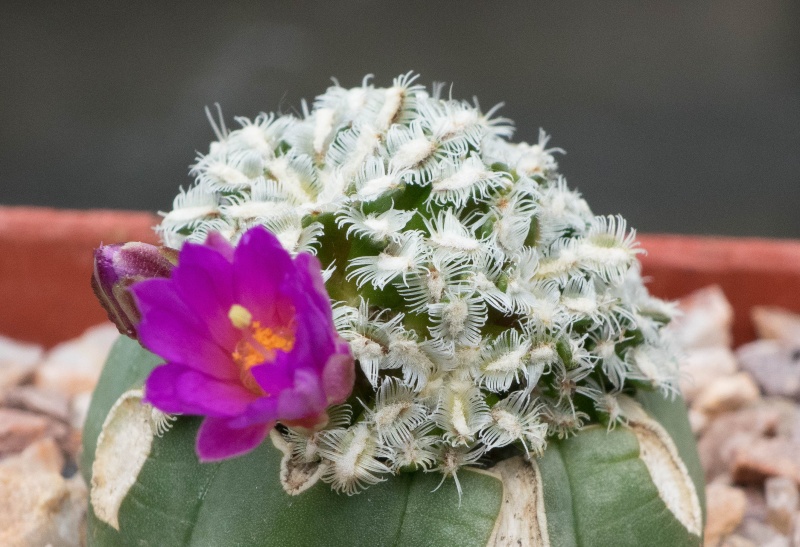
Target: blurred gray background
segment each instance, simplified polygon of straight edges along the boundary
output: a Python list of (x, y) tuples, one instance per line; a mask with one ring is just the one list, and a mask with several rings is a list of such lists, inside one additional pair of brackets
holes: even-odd
[(409, 69), (422, 73), (421, 82), (452, 81), (455, 98), (478, 96), (484, 109), (504, 100), (501, 114), (517, 121), (516, 140), (535, 141), (540, 126), (553, 135), (552, 144), (569, 152), (558, 160), (569, 184), (583, 192), (596, 214), (621, 213), (640, 231), (800, 237), (800, 2), (785, 0), (690, 2), (370, 2), (362, 0), (305, 2), (87, 2), (4, 2), (0, 6), (0, 204), (24, 204), (79, 208), (169, 209), (179, 186), (189, 184), (188, 166), (213, 137), (202, 108), (219, 101), (230, 124), (234, 115), (254, 116), (261, 111), (297, 111), (302, 98), (311, 99), (329, 85), (331, 75), (347, 86), (359, 85), (364, 74), (374, 73), (380, 86)]

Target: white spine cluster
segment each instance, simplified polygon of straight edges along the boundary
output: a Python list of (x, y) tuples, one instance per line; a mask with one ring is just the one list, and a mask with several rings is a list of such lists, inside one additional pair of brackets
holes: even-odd
[(336, 410), (327, 430), (313, 432), (283, 430), (298, 463), (318, 462), (326, 467), (323, 479), (348, 495), (403, 469), (434, 470), (455, 478), (459, 467), (492, 458), (504, 447), (514, 446), (531, 455), (541, 454), (550, 436), (568, 437), (588, 422), (604, 422), (609, 428), (625, 419), (615, 397), (643, 386), (673, 393), (677, 374), (674, 356), (661, 329), (673, 310), (647, 294), (638, 271), (636, 236), (621, 217), (594, 217), (585, 201), (557, 174), (556, 148), (547, 148), (549, 137), (542, 131), (536, 144), (507, 142), (513, 131), (510, 121), (480, 111), (479, 105), (442, 97), (442, 85), (426, 91), (411, 73), (396, 78), (390, 88), (375, 88), (367, 77), (359, 88), (348, 89), (335, 85), (302, 109), (302, 116), (261, 114), (254, 119), (236, 118), (240, 128), (228, 131), (222, 119), (211, 121), (218, 138), (192, 168), (197, 183), (180, 193), (158, 229), (165, 244), (177, 248), (185, 241), (202, 241), (209, 231), (219, 231), (234, 242), (249, 228), (260, 223), (276, 234), (288, 252), (317, 252), (327, 272), (337, 328), (350, 344), (368, 388), (356, 393), (352, 404)]

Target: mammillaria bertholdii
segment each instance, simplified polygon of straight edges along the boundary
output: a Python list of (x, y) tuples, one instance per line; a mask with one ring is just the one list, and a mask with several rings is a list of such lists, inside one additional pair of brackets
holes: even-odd
[[(701, 545), (703, 478), (683, 402), (676, 392), (677, 361), (665, 329), (674, 307), (649, 295), (641, 279), (635, 235), (621, 217), (597, 216), (558, 173), (557, 154), (542, 131), (536, 144), (511, 143), (512, 123), (474, 104), (446, 97), (442, 84), (426, 91), (410, 72), (383, 89), (366, 80), (353, 90), (335, 84), (297, 115), (260, 114), (253, 119), (236, 118), (237, 130), (208, 114), (217, 138), (191, 169), (196, 182), (181, 192), (157, 228), (166, 249), (138, 245), (99, 249), (95, 285), (106, 305), (135, 300), (137, 307), (115, 305), (110, 311), (125, 335), (112, 350), (95, 393), (84, 430), (82, 472), (91, 485), (88, 535), (91, 544), (226, 545)], [(156, 252), (178, 256), (175, 267), (129, 271), (120, 250), (136, 254), (147, 266)]]
[(236, 119), (239, 128), (229, 131), (221, 117), (213, 123), (217, 139), (191, 169), (197, 182), (181, 193), (157, 229), (166, 246), (178, 248), (186, 241), (202, 242), (214, 231), (234, 243), (252, 226), (265, 225), (291, 254), (314, 252), (322, 263), (338, 332), (349, 341), (361, 378), (349, 403), (330, 410), (334, 418), (324, 430), (280, 428), (298, 465), (325, 465), (322, 478), (338, 490), (353, 494), (387, 474), (409, 469), (437, 470), (456, 479), (459, 467), (502, 458), (504, 447), (516, 446), (529, 455), (541, 454), (551, 436), (567, 437), (586, 424), (599, 422), (610, 428), (627, 419), (617, 399), (640, 388), (654, 388), (669, 396), (676, 388), (676, 360), (662, 329), (672, 314), (671, 306), (648, 295), (639, 274), (635, 236), (621, 217), (596, 216), (557, 171), (558, 148), (547, 148), (549, 137), (542, 131), (537, 144), (511, 143), (512, 123), (472, 104), (445, 96), (442, 84), (427, 92), (410, 72), (383, 89), (365, 81), (351, 90), (335, 84), (303, 109), (301, 116), (268, 114)]

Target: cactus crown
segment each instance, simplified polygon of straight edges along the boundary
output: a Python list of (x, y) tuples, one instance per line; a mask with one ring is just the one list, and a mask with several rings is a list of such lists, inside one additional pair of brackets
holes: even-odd
[(626, 419), (616, 398), (639, 388), (675, 392), (676, 363), (662, 328), (673, 312), (671, 306), (648, 295), (639, 273), (635, 235), (622, 218), (595, 216), (577, 192), (570, 190), (557, 171), (556, 148), (546, 148), (549, 137), (540, 131), (538, 144), (511, 143), (512, 123), (469, 103), (444, 97), (442, 84), (427, 92), (410, 72), (395, 79), (389, 88), (375, 88), (368, 79), (351, 90), (335, 84), (310, 105), (303, 103), (302, 116), (259, 114), (255, 119), (235, 118), (241, 128), (230, 130), (209, 116), (217, 138), (191, 169), (197, 183), (179, 195), (157, 229), (166, 245), (177, 248), (185, 241), (201, 241), (213, 230), (234, 241), (251, 226), (261, 224), (276, 234), (287, 251), (316, 253), (323, 265), (338, 332), (348, 340), (362, 374), (349, 404), (334, 408), (326, 429), (314, 432), (280, 427), (296, 465), (326, 465), (321, 477), (337, 490), (353, 494), (387, 474), (409, 469), (437, 470), (453, 478), (461, 466), (504, 457), (510, 446), (539, 455), (551, 436), (566, 437), (588, 423), (603, 423), (610, 427)]

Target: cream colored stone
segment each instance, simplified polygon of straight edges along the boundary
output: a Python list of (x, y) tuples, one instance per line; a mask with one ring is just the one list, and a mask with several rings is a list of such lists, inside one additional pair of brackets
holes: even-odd
[(759, 520), (750, 518), (745, 518), (737, 533), (749, 539), (760, 547), (795, 547), (790, 544), (790, 539), (781, 534), (771, 526)]
[(759, 338), (800, 342), (800, 315), (778, 307), (762, 306), (756, 306), (751, 309), (751, 319)]
[(73, 397), (70, 405), (69, 422), (72, 427), (76, 429), (82, 429), (87, 417), (92, 395), (91, 393), (82, 393)]
[(0, 408), (0, 456), (19, 453), (34, 442), (46, 437), (51, 423), (46, 417), (18, 410)]
[(85, 543), (85, 534), (86, 490), (79, 477), (67, 481), (57, 473), (45, 471), (32, 471), (24, 474), (15, 469), (0, 466), (0, 545), (7, 547), (27, 547), (51, 545), (55, 547), (77, 547)]
[(63, 451), (74, 461), (80, 461), (80, 457), (82, 449), (82, 429), (71, 429), (63, 441), (59, 442)]
[(743, 490), (718, 482), (707, 485), (706, 491), (707, 519), (705, 526), (704, 546), (717, 546), (722, 539), (736, 530), (744, 517), (746, 505), (746, 498)]
[(759, 547), (756, 543), (744, 537), (737, 534), (732, 534), (732, 535), (725, 537), (719, 545), (721, 547)]
[(785, 476), (800, 484), (800, 444), (789, 439), (779, 437), (775, 438), (760, 438), (748, 443), (738, 446), (734, 452), (731, 465), (731, 473), (736, 483), (760, 483), (769, 477)]
[(680, 387), (683, 395), (688, 404), (691, 404), (697, 395), (718, 379), (735, 374), (738, 370), (738, 365), (734, 354), (728, 347), (713, 346), (689, 350), (680, 363)]
[(779, 396), (790, 397), (800, 400), (800, 341), (791, 344), (785, 341), (775, 340), (759, 340), (745, 345), (737, 350), (736, 354), (743, 369), (751, 373), (766, 394)]
[(33, 386), (19, 386), (9, 389), (6, 393), (4, 399), (5, 406), (26, 410), (36, 413), (44, 414), (64, 422), (68, 421), (69, 417), (69, 401), (67, 397), (60, 392), (40, 389)]
[[(764, 495), (763, 488), (759, 485), (744, 486), (744, 490), (747, 500), (747, 506), (745, 514), (745, 518), (755, 518), (761, 521), (766, 521), (767, 511), (766, 500)], [(729, 484), (730, 480), (727, 481)]]
[[(740, 410), (718, 414), (710, 420), (698, 442), (698, 450), (708, 482), (721, 474), (728, 473), (733, 459), (740, 447), (746, 447), (765, 437), (778, 437), (791, 440), (798, 425), (798, 413), (793, 405), (784, 400), (772, 398), (766, 398)], [(796, 442), (800, 442), (799, 436)]]
[(61, 449), (55, 441), (51, 438), (45, 438), (31, 444), (22, 452), (13, 456), (0, 460), (0, 467), (8, 469), (13, 469), (22, 474), (33, 472), (40, 472), (61, 473), (65, 462)]
[(32, 377), (37, 366), (41, 361), (45, 353), (41, 346), (16, 341), (0, 335), (0, 393), (11, 387), (21, 384)]
[(800, 511), (795, 513), (794, 520), (793, 531), (790, 539), (792, 547), (800, 547)]
[(713, 414), (738, 409), (758, 401), (760, 397), (760, 391), (752, 377), (745, 371), (732, 376), (719, 378), (706, 387), (697, 397), (694, 402), (693, 407), (708, 414)]
[(80, 337), (58, 345), (47, 354), (43, 363), (37, 368), (34, 381), (36, 386), (42, 388), (60, 392), (70, 396), (82, 393), (91, 392), (96, 384), (105, 361), (113, 343), (119, 336), (118, 331), (111, 323), (96, 326), (89, 329)]
[(765, 482), (765, 493), (767, 509), (767, 522), (784, 535), (788, 535), (792, 532), (794, 517), (799, 507), (800, 497), (797, 485), (791, 478), (785, 477), (770, 477)]
[(697, 436), (701, 435), (705, 431), (709, 424), (709, 416), (703, 412), (689, 408), (688, 413), (689, 422), (693, 433)]
[(679, 305), (683, 315), (679, 317), (670, 325), (670, 329), (675, 333), (682, 347), (687, 348), (694, 348), (714, 346), (730, 346), (732, 338), (731, 331), (733, 320), (733, 309), (722, 290), (719, 286), (714, 285), (700, 289), (681, 299)]

